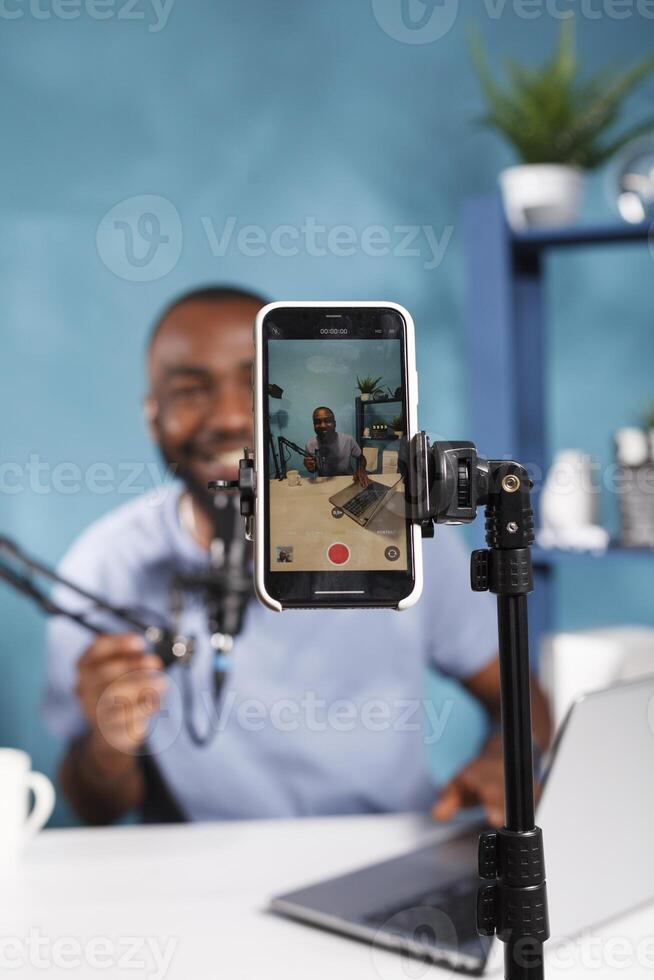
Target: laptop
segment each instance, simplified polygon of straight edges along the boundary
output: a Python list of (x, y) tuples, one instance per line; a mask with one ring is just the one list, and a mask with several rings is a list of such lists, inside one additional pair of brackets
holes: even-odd
[[(651, 827), (654, 816), (654, 676), (581, 696), (574, 702), (555, 740), (537, 811), (537, 824), (543, 828), (551, 937), (570, 937), (654, 899), (654, 849), (651, 845)], [(484, 824), (474, 823), (435, 832), (420, 847), (385, 861), (272, 898), (270, 906), (273, 911), (380, 946), (449, 966), (462, 973), (483, 973), (493, 940), (476, 935), (477, 841)]]
[(330, 503), (341, 509), (349, 516), (363, 527), (364, 527), (375, 517), (396, 487), (401, 481), (401, 476), (392, 487), (372, 480), (367, 487), (362, 489), (358, 483), (353, 482), (351, 486), (345, 488), (329, 498)]

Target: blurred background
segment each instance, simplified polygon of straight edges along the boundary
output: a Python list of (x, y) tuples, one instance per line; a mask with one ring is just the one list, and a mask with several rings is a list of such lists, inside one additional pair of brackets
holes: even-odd
[[(3, 347), (0, 375), (3, 405), (0, 529), (49, 562), (57, 561), (78, 533), (97, 517), (166, 477), (141, 424), (144, 341), (155, 315), (175, 294), (199, 284), (232, 282), (274, 299), (389, 299), (407, 306), (417, 324), (421, 427), (444, 438), (473, 438), (469, 329), (470, 263), (462, 216), (465, 201), (480, 195), (498, 195), (498, 173), (519, 160), (501, 136), (477, 123), (486, 106), (473, 66), (468, 32), (473, 21), (495, 75), (507, 53), (529, 66), (543, 63), (558, 43), (563, 14), (580, 5), (454, 2), (434, 6), (433, 38), (402, 25), (395, 3), (343, 0), (323, 4), (284, 0), (159, 0), (108, 4), (62, 2), (58, 5), (16, 4), (2, 13), (3, 130), (0, 265)], [(582, 449), (606, 467), (614, 458), (612, 435), (620, 427), (641, 425), (643, 408), (654, 396), (654, 254), (645, 239), (638, 244), (547, 251), (544, 281), (547, 328), (544, 339), (546, 466), (562, 448)], [(44, 620), (27, 602), (1, 586), (0, 744), (26, 748), (35, 767), (52, 775), (60, 748), (38, 722)], [(614, 559), (569, 557), (556, 564), (551, 627), (564, 630), (629, 622), (654, 625), (650, 556), (622, 554)], [(576, 48), (584, 72), (636, 62), (652, 50), (654, 11), (634, 3), (618, 13), (598, 0), (575, 17)], [(610, 162), (588, 175), (579, 223), (619, 226)], [(619, 118), (624, 128), (647, 117), (653, 102), (654, 76), (632, 92)], [(602, 493), (600, 522), (614, 534), (618, 525), (614, 498)], [(479, 445), (482, 453), (501, 455), (512, 447)], [(492, 378), (485, 396), (493, 413)]]

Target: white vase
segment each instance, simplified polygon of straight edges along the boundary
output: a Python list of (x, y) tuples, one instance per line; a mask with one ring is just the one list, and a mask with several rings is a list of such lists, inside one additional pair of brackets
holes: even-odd
[(640, 467), (646, 464), (650, 458), (654, 460), (654, 430), (650, 429), (649, 433), (638, 427), (623, 427), (614, 433), (615, 450), (617, 462), (623, 466), (632, 467)]
[(576, 450), (567, 450), (557, 453), (547, 475), (541, 495), (540, 504), (541, 519), (543, 527), (553, 529), (573, 528), (597, 524), (598, 519), (599, 499), (598, 489), (593, 479), (593, 461), (589, 455)]
[(570, 225), (578, 216), (583, 195), (584, 173), (580, 169), (570, 166), (555, 164), (529, 164), (507, 168), (500, 173), (499, 180), (507, 220), (514, 230), (521, 231), (533, 227), (550, 227)]

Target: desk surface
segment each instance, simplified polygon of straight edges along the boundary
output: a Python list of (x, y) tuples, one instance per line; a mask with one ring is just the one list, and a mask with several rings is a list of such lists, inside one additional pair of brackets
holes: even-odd
[[(406, 531), (404, 495), (401, 484), (364, 528), (340, 509), (340, 517), (333, 516), (334, 509), (330, 499), (342, 490), (353, 486), (352, 476), (336, 476), (317, 479), (303, 478), (300, 485), (292, 486), (286, 481), (270, 480), (271, 533), (270, 538), (271, 549), (270, 558), (272, 568), (292, 572), (293, 566), (278, 563), (277, 548), (292, 552), (294, 567), (307, 571), (333, 571), (337, 568), (353, 571), (406, 569)], [(349, 557), (346, 564), (337, 566), (329, 562), (328, 551), (336, 542), (349, 548)], [(372, 475), (373, 481), (391, 487), (399, 482), (397, 473)], [(395, 549), (396, 557), (390, 561), (385, 554), (389, 546)]]
[[(451, 977), (455, 974), (344, 938), (270, 915), (264, 910), (269, 895), (400, 852), (435, 834), (427, 818), (410, 815), (102, 829), (46, 831), (33, 843), (14, 879), (4, 878), (0, 898), (0, 937), (17, 937), (18, 943), (0, 950), (13, 967), (2, 964), (1, 974), (21, 978), (64, 977), (149, 980), (203, 980), (207, 978), (262, 980), (398, 980)], [(640, 978), (653, 975), (654, 937), (654, 910), (650, 906), (594, 931), (593, 935), (550, 950), (548, 977)], [(167, 969), (149, 951), (146, 940), (172, 955)], [(90, 941), (100, 936), (107, 941), (94, 964)], [(26, 944), (31, 930), (35, 930), (31, 947)], [(35, 935), (42, 945), (35, 949)]]

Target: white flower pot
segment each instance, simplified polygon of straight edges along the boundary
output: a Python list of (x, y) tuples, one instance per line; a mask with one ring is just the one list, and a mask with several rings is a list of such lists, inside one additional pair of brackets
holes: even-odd
[(578, 215), (583, 195), (584, 172), (576, 168), (557, 164), (531, 164), (511, 167), (500, 172), (499, 179), (507, 220), (514, 230), (519, 231), (534, 227), (563, 226), (573, 223)]
[(366, 402), (370, 400), (370, 393), (369, 393), (364, 392), (360, 394), (360, 398), (362, 402)]
[(599, 500), (598, 489), (593, 480), (592, 458), (587, 454), (576, 450), (565, 450), (557, 453), (547, 475), (540, 498), (540, 508), (543, 527), (552, 529), (572, 528), (597, 524)]

